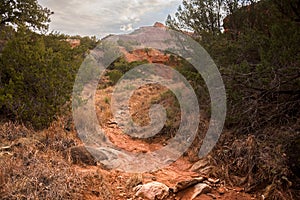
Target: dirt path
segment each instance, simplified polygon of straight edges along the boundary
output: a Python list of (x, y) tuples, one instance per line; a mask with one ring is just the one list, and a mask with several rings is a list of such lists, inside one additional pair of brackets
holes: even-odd
[[(241, 188), (235, 188), (225, 187), (222, 180), (215, 179), (211, 179), (204, 174), (197, 173), (190, 169), (193, 165), (188, 156), (182, 156), (177, 161), (166, 167), (155, 172), (149, 173), (136, 174), (121, 172), (117, 170), (107, 170), (98, 166), (86, 167), (78, 167), (74, 168), (80, 173), (99, 173), (104, 175), (105, 182), (110, 184), (110, 190), (114, 199), (123, 199), (127, 200), (134, 199), (144, 199), (144, 198), (134, 196), (136, 192), (134, 188), (138, 185), (156, 181), (164, 184), (171, 189), (167, 199), (180, 199), (184, 200), (199, 199), (246, 199), (255, 199), (248, 194), (243, 193)], [(138, 152), (147, 153), (162, 148), (165, 144), (165, 138), (160, 141), (156, 139), (152, 143), (146, 140), (134, 139), (124, 133), (113, 117), (110, 109), (111, 95), (113, 91), (112, 87), (97, 90), (96, 97), (96, 105), (98, 120), (109, 140), (117, 146), (129, 152)], [(150, 123), (148, 113), (150, 104), (152, 99), (167, 91), (166, 88), (155, 85), (149, 85), (136, 90), (130, 101), (131, 114), (136, 123), (143, 125)], [(209, 185), (212, 189), (204, 194), (199, 195), (196, 197), (192, 197), (195, 193), (194, 185), (203, 182)], [(88, 192), (85, 197), (87, 199), (101, 199), (95, 194)]]

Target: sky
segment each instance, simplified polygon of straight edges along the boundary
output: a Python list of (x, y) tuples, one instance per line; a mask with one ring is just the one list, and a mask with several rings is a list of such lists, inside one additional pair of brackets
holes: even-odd
[(140, 27), (152, 25), (156, 22), (160, 22), (164, 23), (168, 15), (169, 14), (173, 15), (183, 0), (37, 0), (41, 5), (50, 9), (55, 13), (51, 16), (50, 31), (55, 31), (70, 35), (95, 36), (99, 38), (105, 37), (109, 34), (115, 34), (128, 33)]

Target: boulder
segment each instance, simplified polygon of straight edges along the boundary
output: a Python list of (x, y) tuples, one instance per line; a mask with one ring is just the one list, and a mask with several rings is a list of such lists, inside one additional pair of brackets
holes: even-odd
[(95, 159), (84, 146), (74, 146), (76, 147), (72, 147), (68, 149), (67, 150), (66, 155), (68, 159), (70, 159), (73, 164), (80, 164), (96, 166), (97, 164), (96, 160)]
[(150, 182), (146, 184), (142, 185), (140, 185), (136, 187), (137, 191), (135, 195), (136, 197), (140, 197), (144, 199), (151, 200), (161, 200), (165, 198), (169, 195), (169, 188), (164, 184), (159, 182), (153, 181), (155, 182)]

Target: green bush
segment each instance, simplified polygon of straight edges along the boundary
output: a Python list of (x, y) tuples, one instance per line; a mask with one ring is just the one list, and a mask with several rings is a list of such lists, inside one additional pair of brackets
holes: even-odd
[(122, 72), (121, 72), (117, 70), (112, 70), (108, 72), (107, 75), (108, 75), (110, 80), (113, 86), (114, 85), (118, 82), (118, 80), (123, 76)]
[[(111, 64), (108, 68), (109, 71), (106, 74), (109, 78), (112, 84), (112, 85), (116, 84), (121, 77), (130, 70), (133, 69), (138, 66), (141, 65), (148, 63), (149, 62), (145, 60), (143, 61), (139, 61), (129, 62), (124, 59), (126, 58), (121, 57)], [(135, 72), (137, 73), (133, 73), (127, 76), (127, 78), (134, 79), (138, 78), (142, 78), (144, 76), (140, 73), (139, 73)]]
[(110, 65), (108, 69), (114, 70), (118, 70), (119, 71), (123, 74), (124, 74), (135, 67), (148, 63), (148, 61), (147, 60), (139, 61), (134, 61), (129, 63), (125, 58), (121, 57), (122, 58), (117, 59), (115, 62)]
[(30, 122), (36, 128), (42, 128), (48, 125), (54, 119), (56, 114), (60, 111), (62, 106), (70, 99), (71, 94), (76, 73), (83, 59), (83, 52), (77, 52), (69, 47), (70, 45), (54, 36), (45, 36), (36, 34), (22, 28), (16, 33), (15, 37), (8, 41), (0, 57), (0, 111), (2, 115), (6, 115), (8, 118), (24, 122)]

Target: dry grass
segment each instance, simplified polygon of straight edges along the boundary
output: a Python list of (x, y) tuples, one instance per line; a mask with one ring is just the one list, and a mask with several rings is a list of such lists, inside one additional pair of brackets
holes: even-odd
[(267, 199), (277, 200), (292, 199), (299, 199), (299, 184), (297, 183), (299, 180), (293, 173), (288, 163), (288, 157), (285, 151), (285, 141), (287, 142), (293, 138), (293, 133), (286, 131), (280, 131), (275, 129), (269, 129), (260, 135), (256, 135), (236, 136), (232, 133), (228, 133), (222, 136), (218, 145), (213, 153), (214, 163), (217, 167), (216, 176), (225, 180), (227, 185), (243, 187), (246, 192), (260, 192)]
[(36, 132), (26, 127), (9, 122), (0, 125), (0, 147), (9, 146), (5, 151), (6, 153), (0, 154), (0, 199), (86, 199), (90, 195), (96, 196), (100, 199), (105, 199), (111, 197), (111, 193), (106, 184), (102, 175), (98, 173), (84, 173), (76, 170), (73, 164), (63, 157), (63, 152), (69, 148), (76, 145), (80, 142), (77, 138), (74, 131), (66, 131), (63, 120), (58, 120), (48, 129), (40, 132)]

